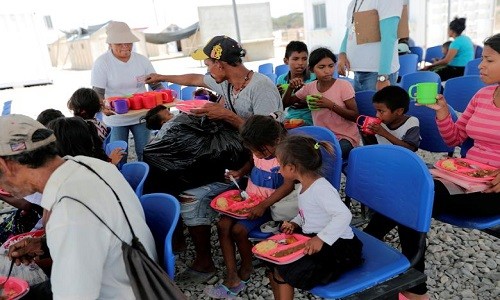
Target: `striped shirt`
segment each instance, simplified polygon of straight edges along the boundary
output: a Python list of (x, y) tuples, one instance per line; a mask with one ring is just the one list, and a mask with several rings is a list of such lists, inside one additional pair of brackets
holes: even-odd
[(459, 117), (456, 123), (453, 122), (450, 116), (440, 121), (436, 121), (441, 135), (446, 144), (450, 146), (458, 146), (468, 137), (474, 139), (474, 145), (467, 153), (466, 157), (472, 160), (491, 165), (496, 167), (500, 167), (500, 108), (495, 106), (493, 102), (495, 89), (498, 85), (484, 87), (474, 95), (463, 114)]
[(267, 198), (278, 188), (283, 184), (284, 180), (281, 174), (273, 170), (273, 168), (280, 166), (276, 158), (268, 159), (260, 159), (253, 155), (254, 166), (251, 172), (246, 190), (250, 194), (255, 194)]

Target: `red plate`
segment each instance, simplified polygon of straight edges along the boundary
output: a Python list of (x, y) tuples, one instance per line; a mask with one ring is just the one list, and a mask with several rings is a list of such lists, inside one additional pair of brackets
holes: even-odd
[(191, 109), (194, 109), (201, 108), (206, 104), (212, 102), (205, 100), (183, 100), (185, 101), (180, 101), (180, 102), (176, 104), (176, 107), (179, 111), (190, 114)]
[[(215, 210), (219, 212), (238, 219), (245, 219), (248, 217), (248, 213), (247, 209), (254, 207), (265, 199), (263, 197), (256, 195), (250, 195), (250, 199), (244, 200), (241, 198), (239, 190), (230, 190), (221, 194), (216, 197), (211, 201), (210, 206)], [(227, 205), (222, 206), (223, 203), (227, 203)]]
[[(6, 283), (5, 284), (2, 291), (2, 296), (7, 296), (7, 299), (12, 300), (19, 299), (21, 298), (28, 293), (29, 289), (29, 285), (25, 280), (18, 278), (14, 277), (10, 277)], [(6, 276), (0, 276), (0, 282), (4, 282), (6, 278)]]
[(34, 238), (42, 237), (46, 234), (44, 229), (40, 229), (40, 230), (33, 231), (13, 236), (6, 240), (1, 246), (1, 250), (3, 251), (7, 251), (11, 245), (16, 243), (17, 242), (29, 237)]
[[(259, 258), (279, 265), (292, 263), (292, 262), (296, 261), (304, 256), (304, 244), (311, 238), (300, 234), (288, 234), (282, 233), (273, 236), (264, 241), (258, 243), (252, 248), (252, 252)], [(275, 247), (269, 251), (263, 252), (259, 252), (258, 247), (264, 243), (269, 243), (269, 241), (275, 242)], [(283, 254), (282, 250), (286, 252), (286, 251), (290, 249), (296, 249), (296, 250), (282, 256), (276, 257), (275, 255)], [(284, 240), (287, 244), (276, 243), (275, 241), (280, 241)]]
[(482, 175), (481, 173), (487, 171), (497, 170), (498, 168), (485, 164), (474, 161), (469, 159), (463, 158), (448, 158), (446, 159), (441, 159), (435, 163), (435, 167), (448, 173), (463, 179), (474, 182), (485, 182), (493, 180), (496, 177), (487, 175), (488, 174)]

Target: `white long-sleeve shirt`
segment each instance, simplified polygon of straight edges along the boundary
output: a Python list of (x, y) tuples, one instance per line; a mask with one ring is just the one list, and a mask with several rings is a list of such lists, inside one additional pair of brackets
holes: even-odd
[(317, 233), (317, 236), (324, 242), (331, 245), (339, 238), (346, 239), (352, 239), (354, 235), (350, 226), (352, 215), (350, 211), (342, 201), (338, 192), (324, 177), (318, 179), (306, 190), (299, 194), (298, 198), (299, 214), (290, 221), (299, 225), (305, 234), (310, 234)]

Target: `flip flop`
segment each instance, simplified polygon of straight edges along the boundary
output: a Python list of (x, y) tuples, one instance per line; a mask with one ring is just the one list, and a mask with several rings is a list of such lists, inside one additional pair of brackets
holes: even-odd
[(213, 272), (200, 272), (188, 267), (188, 268), (177, 276), (176, 275), (176, 280), (183, 283), (196, 284), (205, 283), (215, 276), (215, 271)]
[(240, 282), (236, 287), (230, 288), (221, 283), (217, 284), (212, 287), (207, 287), (204, 289), (204, 293), (208, 296), (212, 298), (219, 299), (236, 299), (237, 295), (246, 288), (246, 284), (244, 281), (240, 281)]
[(260, 226), (260, 228), (261, 232), (266, 233), (275, 233), (279, 231), (280, 223), (281, 222), (273, 221), (268, 221)]

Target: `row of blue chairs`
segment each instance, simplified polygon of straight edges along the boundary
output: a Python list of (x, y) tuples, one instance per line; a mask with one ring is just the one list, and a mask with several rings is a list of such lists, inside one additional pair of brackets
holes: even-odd
[[(452, 78), (446, 81), (446, 87), (444, 90), (443, 94), (449, 104), (458, 112), (463, 112), (474, 94), (487, 85), (481, 80), (479, 75), (465, 75), (460, 77)], [(435, 72), (427, 71), (420, 71), (404, 75), (403, 75), (400, 82), (400, 86), (407, 91), (414, 84), (422, 82), (436, 82), (441, 87), (441, 79)]]
[[(442, 46), (440, 45), (436, 45), (438, 46), (433, 46), (426, 49), (425, 52), (425, 57), (424, 54), (424, 49), (421, 47), (417, 46), (409, 47), (410, 52), (417, 55), (418, 56), (418, 60), (419, 62), (423, 61), (431, 63), (436, 59), (439, 59), (443, 57), (442, 50)], [(476, 59), (482, 57), (483, 47), (477, 45), (475, 48), (474, 58)]]
[(195, 99), (193, 95), (197, 88), (198, 87), (192, 86), (183, 86), (178, 84), (172, 83), (162, 82), (163, 88), (168, 89), (174, 90), (176, 94), (178, 99), (183, 100), (188, 100)]

